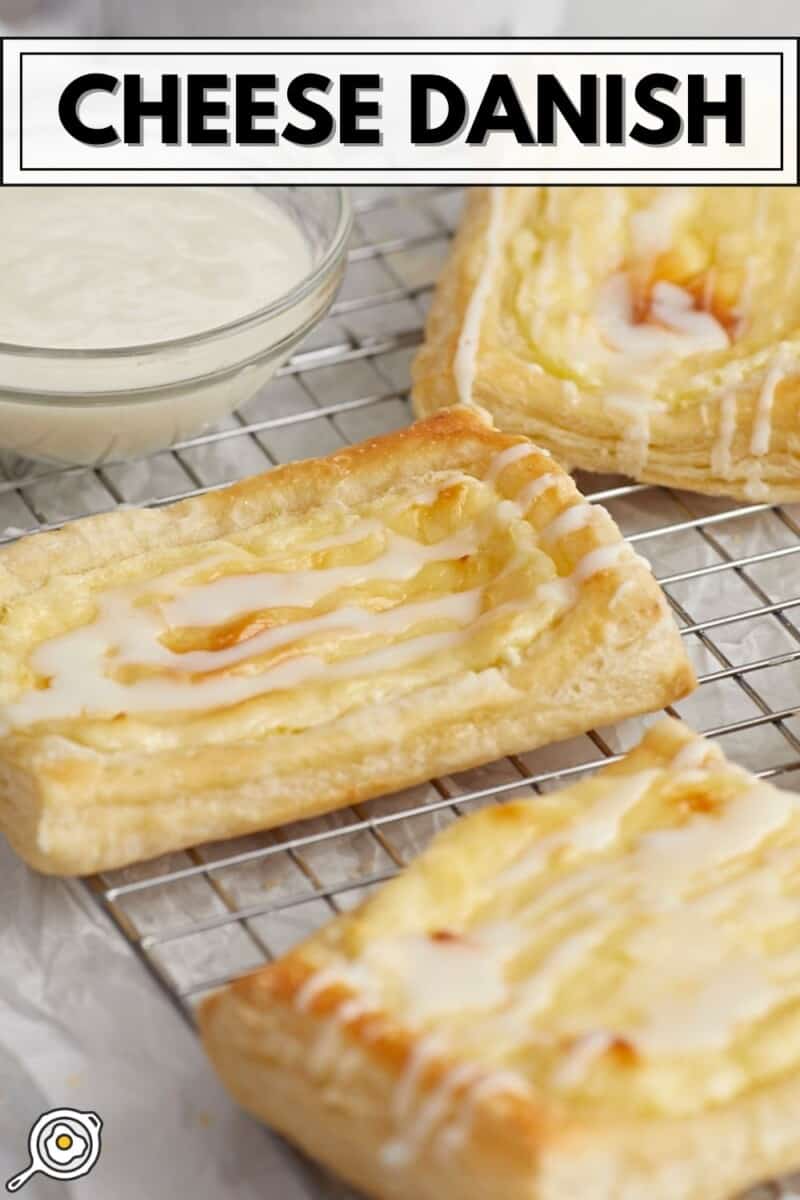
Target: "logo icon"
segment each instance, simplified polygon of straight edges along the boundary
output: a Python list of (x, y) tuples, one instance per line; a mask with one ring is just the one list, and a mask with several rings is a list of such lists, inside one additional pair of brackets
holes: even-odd
[(30, 1162), (26, 1168), (6, 1182), (6, 1190), (12, 1193), (18, 1191), (38, 1171), (51, 1179), (70, 1180), (84, 1176), (92, 1170), (100, 1154), (102, 1121), (96, 1113), (61, 1107), (42, 1114), (31, 1129), (28, 1140)]

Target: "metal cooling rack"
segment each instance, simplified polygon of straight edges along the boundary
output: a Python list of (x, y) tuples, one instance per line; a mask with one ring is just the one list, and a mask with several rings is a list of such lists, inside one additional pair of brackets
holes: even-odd
[[(361, 188), (355, 194), (357, 217), (346, 282), (329, 316), (269, 386), (221, 427), (145, 459), (58, 470), (7, 457), (0, 461), (0, 541), (122, 504), (160, 505), (208, 490), (288, 460), (327, 453), (348, 442), (407, 424), (411, 417), (407, 396), (409, 362), (420, 339), (424, 313), (460, 209), (461, 192), (447, 188)], [(647, 721), (637, 720), (500, 762), (264, 835), (204, 847), (88, 880), (86, 885), (183, 1016), (191, 1021), (193, 1005), (204, 992), (280, 954), (335, 913), (348, 909), (414, 857), (437, 830), (475, 808), (557, 787), (586, 774), (634, 744)], [(672, 605), (701, 681), (697, 693), (670, 710), (722, 743), (728, 754), (763, 777), (778, 777), (782, 787), (800, 787), (800, 506), (739, 505), (610, 477), (580, 476), (579, 485), (590, 498), (606, 505), (628, 538), (651, 563)], [(773, 1184), (752, 1194), (762, 1200), (779, 1195)], [(314, 1194), (331, 1195), (330, 1185), (315, 1177)]]

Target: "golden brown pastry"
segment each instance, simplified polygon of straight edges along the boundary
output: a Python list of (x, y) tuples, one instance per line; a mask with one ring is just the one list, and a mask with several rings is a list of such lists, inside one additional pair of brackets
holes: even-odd
[(505, 431), (530, 436), (569, 465), (600, 472), (623, 472), (639, 480), (759, 501), (800, 500), (800, 201), (794, 189), (747, 187), (518, 187), (473, 190), (450, 260), (443, 271), (429, 318), (426, 341), (414, 365), (414, 404), (420, 416), (457, 400), (485, 407)]
[(462, 408), (318, 461), (303, 462), (161, 510), (120, 511), (24, 539), (0, 554), (0, 825), (21, 855), (44, 872), (86, 873), (308, 816), (663, 705), (691, 689), (694, 679), (661, 591), (604, 511), (583, 501), (569, 477), (530, 442), (502, 435), (478, 412)]
[(238, 1102), (373, 1198), (396, 1200), (728, 1200), (740, 1188), (800, 1164), (800, 948), (800, 805), (797, 797), (755, 779), (677, 721), (664, 718), (624, 760), (563, 791), (482, 810), (451, 825), (413, 865), (357, 909), (330, 924), (283, 959), (207, 998), (198, 1012), (203, 1039), (214, 1066)]

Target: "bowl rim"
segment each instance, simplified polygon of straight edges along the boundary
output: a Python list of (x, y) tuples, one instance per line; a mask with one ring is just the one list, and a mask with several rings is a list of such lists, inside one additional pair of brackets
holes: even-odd
[[(232, 321), (180, 337), (152, 342), (100, 348), (44, 347), (0, 341), (0, 355), (43, 359), (102, 362), (129, 357), (146, 357), (200, 345), (246, 329), (272, 317), (285, 313), (319, 288), (327, 276), (338, 264), (346, 248), (352, 231), (354, 216), (349, 190), (344, 185), (295, 185), (295, 190), (302, 190), (309, 187), (324, 188), (334, 193), (338, 207), (334, 231), (319, 262), (287, 292), (267, 304)], [(269, 189), (270, 185), (252, 185), (247, 186)], [(275, 185), (286, 187), (293, 185)]]

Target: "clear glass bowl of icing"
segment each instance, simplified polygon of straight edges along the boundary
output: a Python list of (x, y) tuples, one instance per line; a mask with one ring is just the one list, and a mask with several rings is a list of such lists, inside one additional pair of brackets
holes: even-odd
[(329, 309), (343, 274), (352, 219), (348, 194), (340, 187), (253, 187), (0, 188), (0, 268), (4, 281), (0, 303), (0, 449), (51, 462), (92, 464), (148, 453), (188, 437), (225, 416), (256, 394)]

